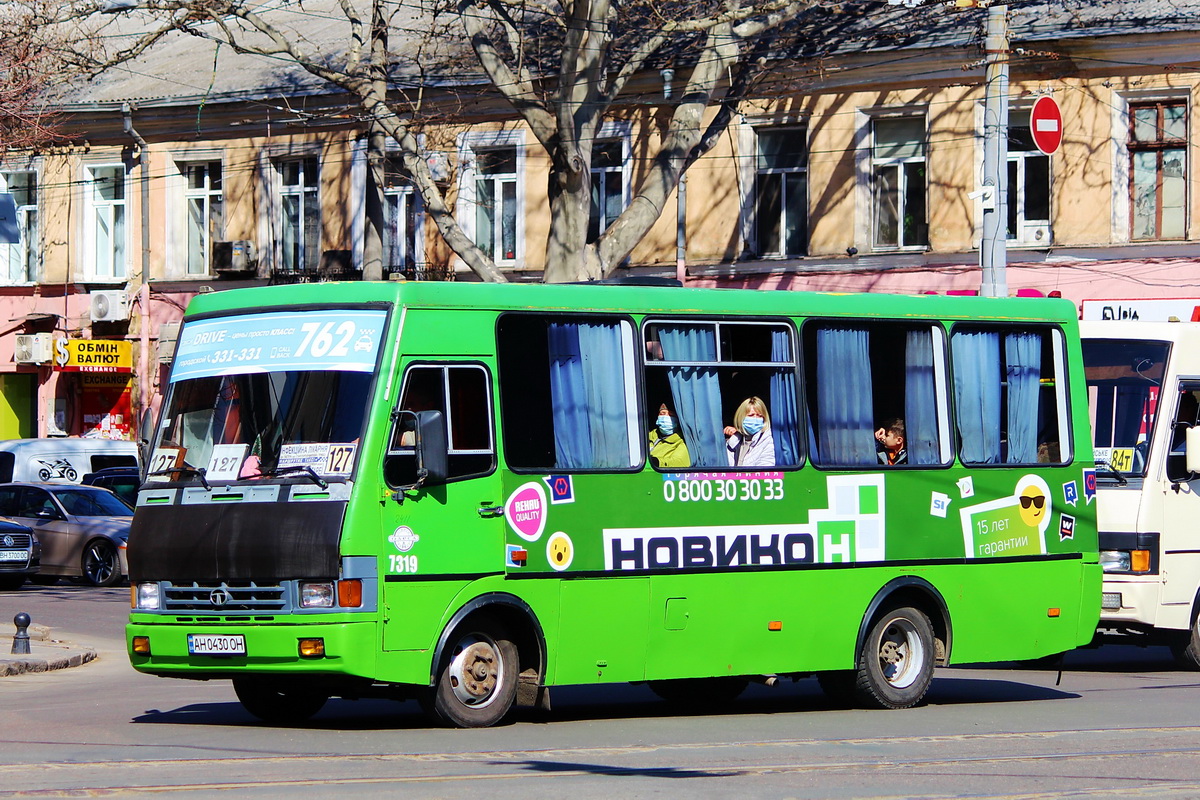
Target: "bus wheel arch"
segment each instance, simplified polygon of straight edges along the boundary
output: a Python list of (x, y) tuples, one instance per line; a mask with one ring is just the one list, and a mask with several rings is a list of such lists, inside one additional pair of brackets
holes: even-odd
[[(457, 610), (443, 629), (435, 648), (431, 666), (429, 689), (423, 695), (422, 706), (436, 722), (461, 727), (485, 727), (499, 722), (514, 705), (545, 705), (545, 695), (542, 685), (546, 661), (546, 650), (543, 632), (535, 614), (523, 600), (505, 593), (490, 593), (476, 597)], [(470, 680), (469, 688), (462, 685), (464, 676)]]

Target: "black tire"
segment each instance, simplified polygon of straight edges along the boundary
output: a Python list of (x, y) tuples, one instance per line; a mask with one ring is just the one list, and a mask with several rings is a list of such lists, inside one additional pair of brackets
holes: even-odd
[(281, 683), (276, 679), (256, 677), (233, 678), (233, 687), (239, 701), (248, 712), (264, 722), (280, 725), (295, 725), (305, 722), (318, 712), (328, 700), (328, 695)]
[(85, 545), (81, 561), (81, 574), (85, 582), (95, 586), (103, 587), (112, 586), (120, 582), (122, 578), (117, 548), (110, 540), (98, 538), (90, 541)]
[(1190, 670), (1200, 670), (1200, 625), (1200, 618), (1193, 622), (1189, 631), (1180, 635), (1171, 645), (1173, 655), (1181, 667)]
[(21, 588), (25, 584), (27, 577), (25, 573), (19, 574), (0, 575), (0, 591), (15, 591)]
[(907, 708), (916, 704), (924, 697), (932, 680), (934, 665), (934, 637), (932, 627), (926, 615), (915, 608), (905, 607), (888, 611), (872, 625), (862, 645), (858, 658), (855, 687), (858, 698), (866, 706), (891, 709)]
[(517, 647), (504, 624), (489, 614), (478, 614), (462, 622), (455, 630), (441, 659), (434, 687), (423, 699), (422, 706), (435, 723), (459, 728), (475, 728), (495, 725), (505, 718), (513, 706), (518, 688), (519, 656)]
[(748, 682), (747, 678), (731, 676), (716, 676), (718, 677), (653, 681), (648, 682), (649, 687), (658, 697), (672, 704), (683, 706), (694, 706), (698, 711), (715, 704), (722, 704), (732, 702), (746, 689)]

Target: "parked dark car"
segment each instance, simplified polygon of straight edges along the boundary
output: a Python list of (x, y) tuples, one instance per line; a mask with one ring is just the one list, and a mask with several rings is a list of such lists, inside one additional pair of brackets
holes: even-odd
[(38, 572), (41, 552), (40, 542), (29, 527), (10, 520), (0, 520), (0, 591), (12, 591), (21, 587), (30, 576)]
[(0, 483), (0, 515), (33, 529), (42, 549), (38, 581), (59, 576), (82, 577), (86, 582), (99, 586), (109, 586), (120, 582), (127, 573), (125, 549), (134, 510), (110, 490), (98, 487), (70, 484)]
[(141, 483), (140, 472), (137, 467), (116, 466), (102, 469), (84, 475), (81, 484), (99, 486), (111, 490), (131, 506), (136, 506), (137, 493)]

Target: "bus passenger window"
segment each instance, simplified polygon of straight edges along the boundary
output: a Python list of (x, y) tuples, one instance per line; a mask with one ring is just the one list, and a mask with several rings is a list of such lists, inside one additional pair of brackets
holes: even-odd
[[(796, 349), (790, 323), (767, 321), (686, 320), (648, 320), (644, 329), (646, 359), (644, 377), (651, 466), (661, 470), (692, 468), (761, 468), (767, 466), (798, 466), (801, 462), (801, 421), (796, 378)], [(657, 422), (662, 406), (668, 407), (677, 431), (674, 435), (686, 445), (687, 464), (676, 458), (666, 460), (655, 457), (662, 449)], [(765, 412), (763, 429), (736, 428), (732, 423), (745, 421), (748, 398), (758, 398)]]
[(855, 322), (812, 321), (804, 329), (806, 395), (809, 405), (813, 461), (823, 466), (869, 468), (943, 465), (949, 461), (950, 448), (947, 424), (948, 392), (946, 385), (943, 328), (929, 323)]
[(1186, 467), (1186, 451), (1185, 444), (1187, 430), (1200, 422), (1200, 402), (1197, 397), (1200, 393), (1200, 386), (1188, 384), (1184, 384), (1179, 392), (1176, 413), (1171, 435), (1171, 445), (1167, 460), (1167, 479), (1171, 481), (1186, 481), (1191, 476)]
[(960, 457), (965, 464), (1063, 464), (1071, 462), (1066, 412), (1067, 403), (1062, 333), (1058, 329), (955, 325), (951, 338), (957, 422), (961, 445)]
[[(406, 373), (398, 409), (413, 412), (436, 410), (442, 412), (447, 428), (449, 476), (451, 480), (488, 474), (495, 468), (494, 451), (492, 446), (491, 403), (487, 371), (480, 365), (420, 365), (410, 367)], [(416, 483), (415, 434), (412, 415), (399, 415), (394, 422), (384, 463), (385, 480), (393, 487)]]
[(499, 381), (507, 466), (520, 470), (629, 470), (641, 462), (641, 439), (646, 433), (639, 431), (635, 388), (633, 327), (627, 319), (614, 316), (582, 316), (509, 313), (501, 317), (497, 330)]

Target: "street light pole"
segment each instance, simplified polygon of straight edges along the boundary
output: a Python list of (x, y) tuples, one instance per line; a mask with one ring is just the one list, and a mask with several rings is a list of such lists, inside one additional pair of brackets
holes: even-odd
[(982, 273), (980, 295), (991, 297), (1008, 296), (1006, 277), (1007, 196), (1007, 152), (1009, 63), (1008, 8), (1005, 2), (993, 2), (988, 8), (985, 48), (986, 74), (986, 94), (984, 128), (983, 203), (982, 237), (980, 247), (980, 262)]

